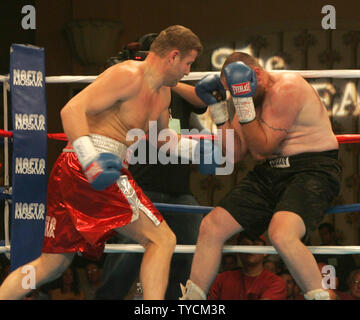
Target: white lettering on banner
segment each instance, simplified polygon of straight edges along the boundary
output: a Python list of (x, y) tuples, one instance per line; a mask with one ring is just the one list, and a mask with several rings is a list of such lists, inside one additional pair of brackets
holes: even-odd
[(44, 219), (45, 209), (45, 204), (41, 203), (28, 203), (16, 202), (15, 205), (15, 219), (28, 220), (39, 220)]
[(16, 158), (15, 163), (15, 174), (44, 175), (45, 175), (45, 163), (46, 165), (45, 159), (41, 158)]
[(48, 216), (46, 216), (45, 229), (45, 237), (54, 238), (55, 238), (54, 231), (55, 233), (56, 223), (56, 218)]
[(26, 130), (45, 131), (45, 116), (41, 114), (26, 114), (16, 113), (15, 116), (15, 129), (18, 130)]
[(39, 87), (43, 87), (43, 75), (41, 71), (31, 70), (27, 70), (13, 69), (13, 85), (26, 86)]

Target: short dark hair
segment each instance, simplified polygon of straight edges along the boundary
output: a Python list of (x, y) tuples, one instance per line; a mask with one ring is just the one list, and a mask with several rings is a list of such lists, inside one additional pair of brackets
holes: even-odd
[(165, 54), (174, 49), (178, 49), (183, 57), (192, 50), (196, 50), (199, 56), (202, 53), (203, 47), (198, 36), (193, 33), (190, 29), (180, 25), (175, 25), (169, 27), (162, 31), (160, 33), (155, 39), (152, 43), (150, 47), (150, 51), (156, 54), (162, 58)]
[(253, 241), (260, 241), (266, 244), (266, 240), (264, 236), (262, 235), (258, 236), (260, 237), (255, 237), (248, 234), (244, 231), (243, 231), (238, 234), (236, 241), (237, 239), (237, 244), (241, 244), (240, 243), (243, 239), (247, 239)]
[(244, 52), (234, 52), (228, 56), (223, 65), (221, 71), (221, 76), (223, 76), (223, 71), (226, 66), (234, 62), (240, 61), (247, 65), (248, 67), (252, 68), (257, 67), (263, 69), (263, 68), (259, 63), (257, 59), (250, 55)]

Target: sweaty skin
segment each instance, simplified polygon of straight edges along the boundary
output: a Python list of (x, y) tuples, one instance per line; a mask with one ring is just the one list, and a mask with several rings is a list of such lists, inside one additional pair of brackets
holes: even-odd
[[(282, 156), (288, 156), (305, 152), (315, 152), (338, 149), (338, 143), (331, 126), (327, 111), (313, 87), (300, 75), (293, 73), (273, 73), (258, 69), (257, 74), (260, 91), (264, 94), (264, 99), (260, 105), (256, 105), (256, 119), (248, 124), (240, 125), (236, 113), (232, 120), (218, 127), (222, 135), (223, 149), (233, 156), (228, 159), (235, 162), (240, 161), (249, 151), (256, 160), (262, 160)], [(193, 86), (183, 83), (179, 83), (172, 89), (193, 104), (199, 106), (205, 105), (197, 96)], [(236, 133), (234, 137), (234, 150), (228, 150), (224, 133), (228, 129), (234, 129)], [(225, 77), (221, 78), (223, 86), (227, 88)]]
[[(257, 116), (255, 120), (247, 124), (241, 126), (239, 125), (237, 129), (242, 131), (246, 140), (247, 147), (255, 159), (261, 160), (281, 156), (287, 156), (307, 152), (317, 152), (329, 150), (338, 149), (338, 143), (336, 137), (333, 132), (326, 108), (322, 103), (318, 95), (311, 85), (299, 75), (291, 73), (285, 73), (279, 74), (262, 72), (259, 76), (260, 84), (264, 83), (265, 96), (262, 105), (256, 107), (256, 112)], [(245, 143), (243, 138), (241, 143)]]
[(135, 128), (148, 132), (150, 120), (158, 121), (158, 128), (166, 128), (169, 120), (168, 108), (170, 101), (170, 87), (174, 85), (185, 75), (189, 74), (191, 65), (196, 58), (197, 52), (193, 50), (181, 60), (178, 54), (168, 65), (150, 52), (145, 61), (127, 61), (111, 67), (105, 71), (91, 84), (70, 100), (61, 111), (65, 134), (72, 143), (78, 137), (94, 133), (110, 137), (119, 141), (129, 146), (133, 141), (125, 141), (128, 130)]
[(275, 81), (272, 87), (268, 91), (261, 111), (260, 118), (264, 130), (268, 130), (280, 140), (278, 146), (274, 151), (274, 155), (280, 155), (287, 156), (305, 152), (314, 152), (338, 149), (338, 143), (336, 137), (333, 132), (327, 111), (313, 87), (299, 75), (289, 73), (285, 73), (280, 75), (272, 75)]

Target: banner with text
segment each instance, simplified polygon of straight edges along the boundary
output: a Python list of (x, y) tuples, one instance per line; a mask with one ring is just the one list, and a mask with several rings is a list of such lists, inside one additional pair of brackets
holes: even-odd
[(45, 76), (45, 56), (44, 49), (29, 45), (13, 44), (10, 49), (10, 80), (13, 134), (13, 166), (12, 185), (13, 189), (11, 225), (11, 271), (39, 257), (41, 253), (44, 231), (46, 208), (47, 174), (47, 130)]

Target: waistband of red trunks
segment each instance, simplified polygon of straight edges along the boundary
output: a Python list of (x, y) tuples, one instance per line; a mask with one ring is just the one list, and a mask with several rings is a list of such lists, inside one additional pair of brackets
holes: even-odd
[[(95, 149), (99, 152), (107, 152), (115, 154), (120, 158), (127, 167), (129, 162), (128, 162), (132, 154), (131, 149), (124, 144), (117, 140), (104, 136), (96, 134), (90, 134), (90, 137), (94, 145)], [(63, 152), (75, 152), (70, 142), (63, 150)]]

